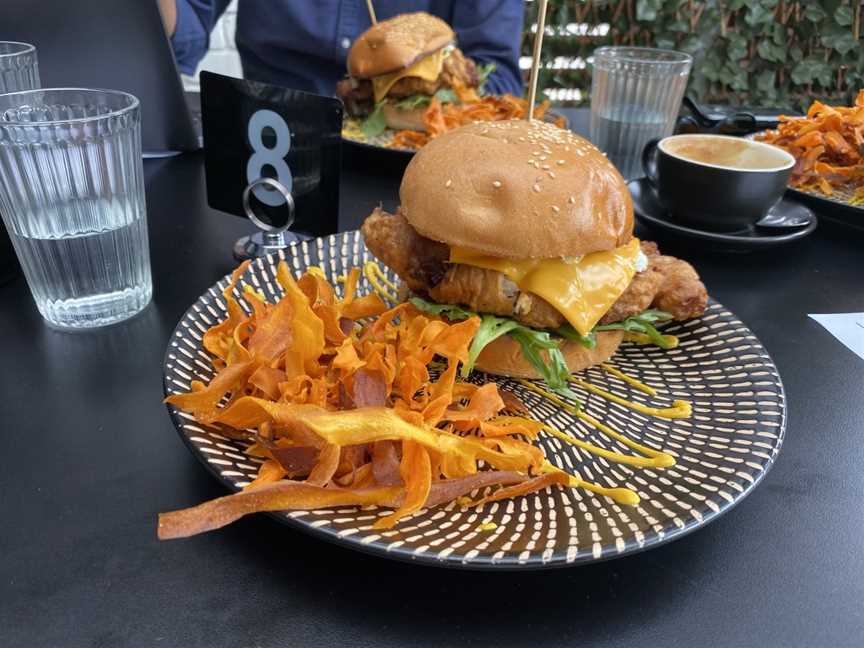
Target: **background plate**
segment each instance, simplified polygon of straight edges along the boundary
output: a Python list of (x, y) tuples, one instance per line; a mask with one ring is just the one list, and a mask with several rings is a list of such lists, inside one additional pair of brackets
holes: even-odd
[[(379, 135), (369, 138), (362, 134), (360, 127), (362, 120), (357, 118), (346, 116), (343, 121), (342, 136), (343, 141), (365, 148), (388, 151), (401, 156), (407, 155), (412, 156), (417, 150), (390, 146), (397, 131), (388, 128)], [(559, 118), (564, 118), (564, 128), (569, 128), (569, 122), (565, 116), (553, 110), (548, 110), (544, 116), (545, 120), (552, 123)]]
[[(864, 205), (856, 204), (850, 204), (853, 194), (853, 190), (842, 188), (836, 188), (833, 195), (829, 196), (817, 191), (807, 191), (791, 187), (787, 187), (787, 196), (791, 196), (812, 208), (818, 216), (828, 220), (864, 230)], [(747, 139), (755, 139), (761, 133), (754, 133), (746, 136)]]
[[(533, 569), (608, 559), (656, 546), (702, 526), (741, 500), (764, 476), (780, 450), (785, 428), (785, 402), (782, 384), (772, 360), (754, 335), (730, 312), (712, 300), (704, 317), (670, 326), (666, 330), (680, 337), (680, 347), (669, 351), (624, 343), (612, 362), (626, 372), (659, 390), (659, 397), (650, 398), (597, 368), (583, 373), (592, 383), (632, 400), (653, 405), (669, 405), (674, 398), (693, 402), (693, 416), (686, 420), (667, 420), (645, 416), (574, 387), (588, 413), (641, 442), (676, 455), (678, 464), (664, 470), (634, 469), (602, 459), (541, 433), (540, 441), (552, 463), (606, 486), (626, 486), (638, 492), (642, 501), (638, 507), (625, 507), (583, 490), (556, 487), (520, 498), (464, 509), (454, 504), (418, 512), (387, 532), (371, 530), (371, 524), (387, 510), (344, 507), (330, 510), (276, 513), (276, 519), (324, 538), (384, 556), (446, 566), (481, 569)], [(170, 340), (164, 362), (165, 394), (187, 391), (191, 379), (211, 380), (210, 359), (200, 344), (203, 331), (224, 318), (223, 290), (226, 276), (197, 300), (181, 319)], [(311, 265), (320, 265), (331, 279), (373, 258), (356, 231), (300, 243), (278, 256), (255, 260), (237, 287), (250, 284), (274, 301), (282, 293), (275, 280), (275, 264), (284, 257), (296, 275)], [(186, 445), (222, 483), (235, 492), (255, 477), (259, 463), (243, 453), (243, 446), (198, 423), (169, 404), (168, 411)], [(478, 374), (477, 380), (494, 380), (518, 394), (538, 418), (612, 451), (627, 452), (625, 448), (514, 381)], [(487, 532), (477, 528), (488, 521), (498, 526)], [(371, 289), (364, 278), (360, 283), (361, 294)]]

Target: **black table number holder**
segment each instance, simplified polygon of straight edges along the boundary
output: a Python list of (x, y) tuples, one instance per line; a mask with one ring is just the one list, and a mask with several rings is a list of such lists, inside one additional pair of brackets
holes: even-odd
[(302, 240), (335, 233), (338, 223), (339, 191), (341, 164), (341, 135), (343, 106), (338, 99), (251, 80), (233, 78), (204, 71), (201, 75), (201, 94), (207, 200), (210, 207), (251, 221), (258, 231), (238, 239), (233, 248), (235, 259), (242, 260), (271, 254)]

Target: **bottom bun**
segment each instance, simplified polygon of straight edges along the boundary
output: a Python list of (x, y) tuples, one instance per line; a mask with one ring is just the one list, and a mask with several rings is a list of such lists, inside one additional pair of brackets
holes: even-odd
[(426, 110), (426, 106), (418, 108), (407, 110), (400, 109), (388, 102), (384, 104), (383, 109), (384, 118), (388, 127), (394, 130), (412, 130), (426, 132), (426, 127), (423, 119)]
[[(508, 335), (504, 335), (486, 346), (479, 355), (475, 365), (477, 369), (495, 375), (533, 379), (543, 378), (524, 356), (519, 343)], [(607, 360), (615, 353), (623, 339), (623, 331), (604, 331), (596, 334), (597, 344), (593, 349), (588, 349), (578, 343), (567, 340), (562, 341), (560, 347), (565, 357), (570, 372), (574, 373)]]

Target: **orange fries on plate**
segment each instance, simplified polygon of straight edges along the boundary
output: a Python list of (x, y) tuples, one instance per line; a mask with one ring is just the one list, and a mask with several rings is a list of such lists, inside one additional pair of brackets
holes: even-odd
[(276, 277), (286, 294), (274, 305), (249, 288), (234, 295), (249, 262), (237, 268), (224, 292), (227, 317), (204, 334), (202, 344), (212, 356), (214, 374), (208, 385), (193, 380), (187, 393), (171, 394), (165, 401), (195, 417), (202, 424), (219, 426), (225, 434), (248, 441), (247, 453), (262, 460), (257, 478), (240, 492), (187, 509), (160, 515), (158, 533), (161, 539), (185, 537), (218, 528), (252, 512), (370, 504), (391, 509), (375, 522), (375, 528), (390, 528), (403, 517), (420, 509), (456, 500), (481, 487), (498, 487), (477, 503), (530, 493), (552, 484), (568, 484), (568, 474), (549, 469), (542, 450), (529, 442), (541, 429), (540, 422), (524, 417), (514, 395), (500, 391), (494, 383), (479, 385), (456, 381), (458, 364), (467, 360), (469, 345), (480, 323), (477, 317), (453, 323), (425, 315), (406, 302), (389, 309), (376, 294), (356, 296), (360, 270), (355, 268), (345, 278), (341, 298), (320, 272), (308, 272), (296, 281), (282, 261)]
[(815, 101), (808, 110), (806, 117), (793, 117), (781, 116), (779, 128), (758, 135), (757, 139), (780, 147), (792, 154), (797, 160), (790, 183), (792, 187), (805, 191), (816, 192), (831, 196), (838, 188), (852, 192), (852, 202), (864, 200), (864, 89), (858, 93), (853, 107), (834, 107)]

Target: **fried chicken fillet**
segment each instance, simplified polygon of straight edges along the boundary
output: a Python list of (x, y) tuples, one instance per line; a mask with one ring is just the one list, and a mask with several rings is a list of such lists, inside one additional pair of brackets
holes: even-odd
[[(391, 215), (378, 207), (366, 220), (361, 229), (367, 246), (375, 256), (394, 271), (411, 291), (440, 303), (460, 304), (475, 311), (513, 318), (529, 327), (554, 329), (566, 323), (564, 317), (547, 301), (529, 292), (521, 292), (516, 285), (500, 272), (465, 265), (448, 263), (450, 248), (445, 244), (422, 237), (399, 212)], [(640, 246), (648, 261), (647, 269), (636, 274), (628, 287), (601, 320), (601, 324), (621, 321), (652, 307), (667, 311), (677, 320), (686, 320), (700, 315), (707, 305), (707, 291), (692, 266), (685, 261), (661, 254), (655, 243), (643, 241)]]

